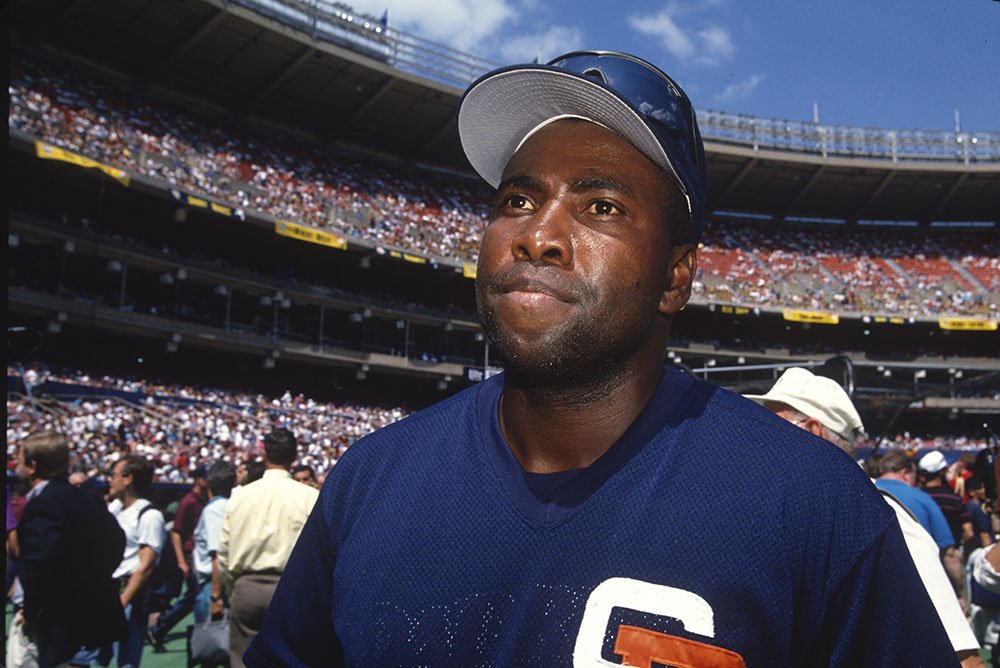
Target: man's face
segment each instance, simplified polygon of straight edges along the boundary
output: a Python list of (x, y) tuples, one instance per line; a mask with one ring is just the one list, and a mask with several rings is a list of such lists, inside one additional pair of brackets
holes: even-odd
[(668, 233), (667, 213), (677, 211), (680, 194), (644, 155), (617, 135), (595, 124), (579, 121), (558, 121), (534, 133), (508, 162), (480, 248), (476, 300), (484, 327), (504, 359), (506, 368), (537, 378), (571, 380), (590, 374), (597, 377), (619, 367), (649, 341), (654, 327), (667, 328), (666, 317), (680, 309), (689, 294), (690, 281), (670, 299), (664, 296), (671, 285), (672, 268), (685, 258), (687, 271), (694, 274), (693, 253), (672, 247)]
[(19, 478), (26, 481), (29, 480), (32, 472), (31, 467), (26, 463), (24, 459), (23, 446), (19, 446), (16, 453), (16, 472)]
[(311, 471), (305, 470), (304, 471), (300, 471), (293, 474), (293, 478), (298, 481), (311, 486), (315, 486), (315, 480)]
[(109, 496), (112, 498), (121, 498), (128, 486), (132, 481), (132, 475), (123, 475), (122, 472), (127, 464), (123, 461), (119, 461), (113, 465), (109, 479)]

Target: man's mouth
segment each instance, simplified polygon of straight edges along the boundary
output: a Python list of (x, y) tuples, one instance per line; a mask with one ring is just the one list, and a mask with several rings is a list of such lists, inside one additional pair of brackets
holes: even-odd
[(531, 274), (534, 272), (521, 270), (505, 280), (500, 281), (498, 290), (501, 295), (508, 295), (518, 301), (533, 304), (540, 304), (551, 301), (558, 301), (568, 303), (575, 303), (579, 301), (574, 290), (565, 284), (565, 280), (550, 276), (543, 277)]

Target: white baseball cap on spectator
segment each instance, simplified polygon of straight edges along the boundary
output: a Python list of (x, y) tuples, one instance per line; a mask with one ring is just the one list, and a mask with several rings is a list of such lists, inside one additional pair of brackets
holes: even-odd
[(770, 390), (765, 395), (746, 395), (746, 397), (762, 405), (772, 402), (784, 404), (809, 417), (816, 419), (829, 431), (852, 443), (864, 432), (862, 420), (846, 391), (835, 380), (814, 374), (805, 368), (791, 366), (781, 375)]
[(918, 464), (920, 471), (930, 474), (935, 474), (946, 468), (948, 464), (943, 454), (939, 451), (935, 450), (927, 453), (920, 458)]

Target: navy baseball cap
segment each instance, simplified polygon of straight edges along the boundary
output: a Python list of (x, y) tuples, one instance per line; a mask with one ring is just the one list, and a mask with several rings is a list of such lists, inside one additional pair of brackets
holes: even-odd
[(578, 51), (561, 56), (545, 65), (533, 64), (504, 67), (484, 75), (471, 85), (461, 100), (458, 115), (458, 129), (463, 148), (473, 168), (494, 188), (498, 186), (507, 163), (526, 138), (547, 123), (564, 118), (579, 118), (597, 123), (622, 136), (646, 156), (675, 182), (687, 199), (693, 240), (699, 242), (704, 226), (707, 177), (706, 158), (693, 107), (688, 97), (675, 81), (651, 63), (631, 55), (606, 51)]

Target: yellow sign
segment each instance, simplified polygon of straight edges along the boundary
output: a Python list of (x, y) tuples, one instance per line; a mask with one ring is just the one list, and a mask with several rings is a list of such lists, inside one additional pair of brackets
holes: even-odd
[(412, 255), (407, 253), (403, 253), (402, 258), (406, 261), (419, 264), (427, 264), (427, 259), (423, 257)]
[(944, 318), (939, 320), (940, 329), (949, 330), (982, 331), (995, 331), (999, 328), (997, 321), (987, 320), (956, 318)]
[(210, 205), (210, 207), (213, 212), (228, 216), (232, 216), (232, 211), (229, 207), (213, 202)]
[(782, 316), (785, 320), (798, 322), (834, 325), (839, 323), (839, 316), (830, 313), (785, 309)]
[(463, 277), (471, 279), (477, 279), (477, 265), (465, 264), (462, 269)]
[(275, 222), (275, 233), (279, 235), (311, 243), (325, 246), (342, 250), (347, 250), (347, 239), (306, 226), (301, 225), (287, 221), (279, 220)]
[(35, 141), (36, 156), (43, 159), (54, 159), (82, 167), (97, 169), (126, 186), (130, 185), (130, 175), (127, 171), (104, 164), (83, 156), (40, 141)]
[(201, 208), (208, 208), (208, 201), (202, 198), (196, 197), (192, 195), (187, 195), (187, 203), (192, 206), (195, 206)]
[(722, 305), (720, 309), (722, 313), (740, 315), (745, 315), (749, 313), (751, 309), (744, 307), (739, 307), (726, 305)]

